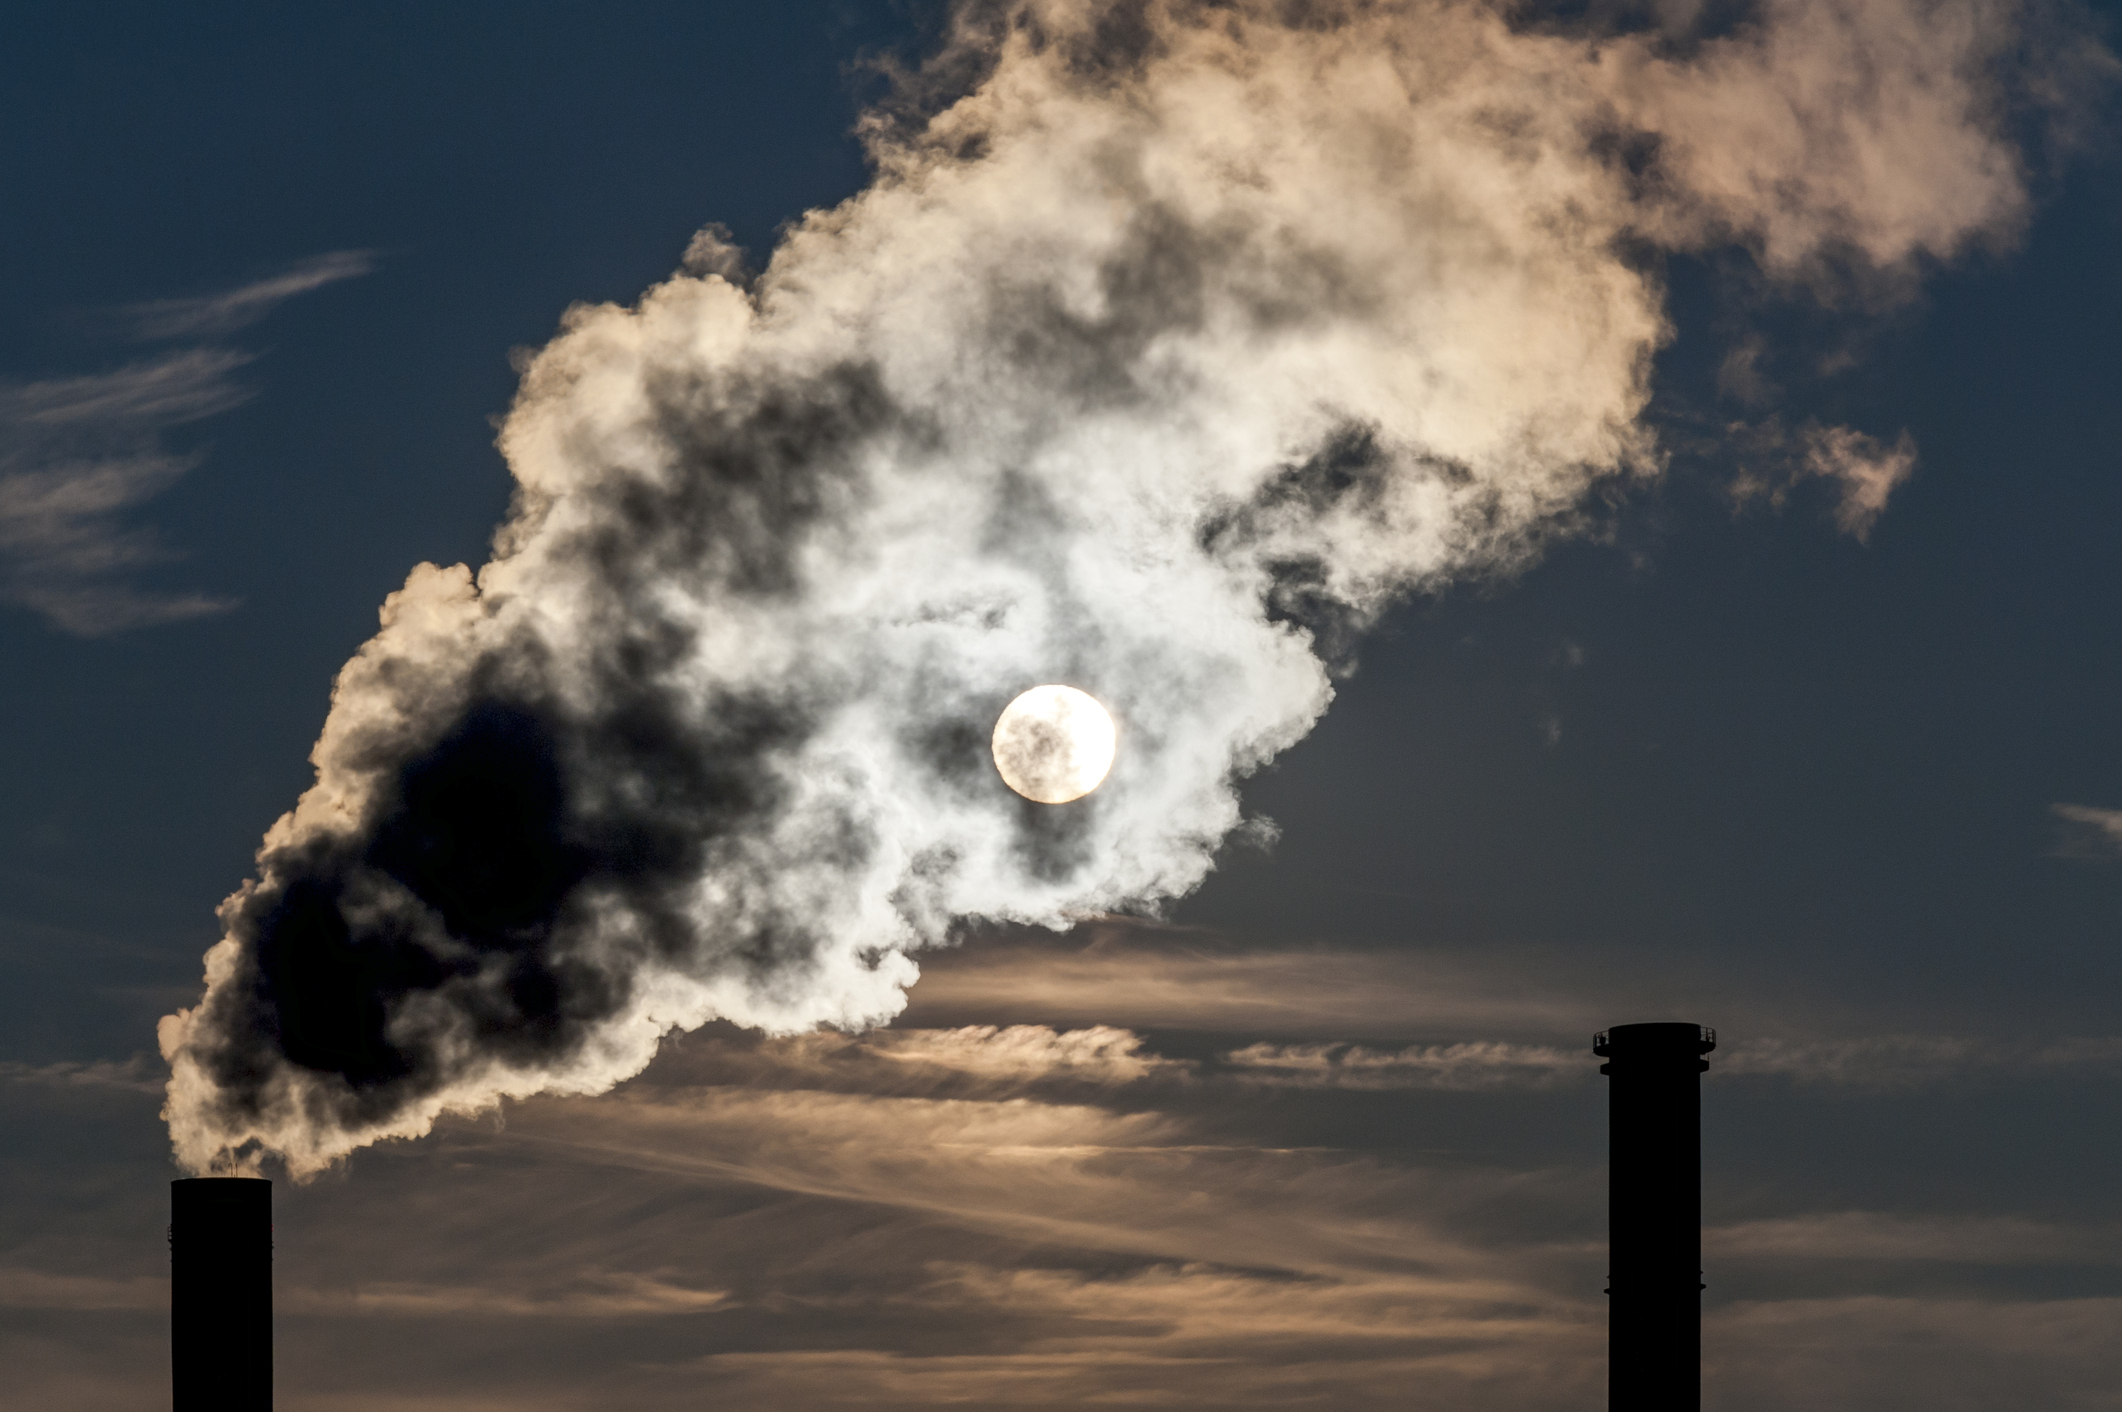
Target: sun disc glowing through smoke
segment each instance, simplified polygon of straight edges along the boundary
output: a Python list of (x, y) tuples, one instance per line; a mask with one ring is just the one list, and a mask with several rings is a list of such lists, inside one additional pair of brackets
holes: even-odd
[(1004, 781), (1015, 792), (1038, 803), (1059, 804), (1079, 799), (1097, 787), (1108, 774), (1116, 754), (1117, 732), (1112, 717), (1094, 697), (1067, 685), (1039, 685), (1019, 695), (1001, 712), (992, 737), (993, 758)]

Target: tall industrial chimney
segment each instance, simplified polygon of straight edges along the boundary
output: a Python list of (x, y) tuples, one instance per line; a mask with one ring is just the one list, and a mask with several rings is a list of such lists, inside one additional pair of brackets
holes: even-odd
[(1595, 1036), (1594, 1053), (1607, 1059), (1599, 1071), (1610, 1078), (1610, 1147), (1609, 1412), (1699, 1412), (1701, 1251), (1700, 1074), (1710, 1066), (1702, 1056), (1715, 1048), (1714, 1030), (1685, 1022), (1620, 1025)]
[(272, 1412), (272, 1280), (271, 1181), (257, 1178), (198, 1178), (173, 1181), (170, 1224), (173, 1412)]

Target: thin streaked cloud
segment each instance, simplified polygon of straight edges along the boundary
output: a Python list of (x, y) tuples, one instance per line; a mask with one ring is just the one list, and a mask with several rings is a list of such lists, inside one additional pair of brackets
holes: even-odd
[(36, 1065), (13, 1061), (0, 1061), (0, 1082), (64, 1088), (106, 1088), (160, 1094), (167, 1083), (167, 1067), (143, 1053), (126, 1060), (67, 1061)]
[(2065, 824), (2064, 837), (2057, 851), (2061, 856), (2076, 857), (2112, 858), (2122, 854), (2122, 810), (2103, 808), (2067, 803), (2054, 803), (2050, 812)]
[(1704, 1232), (1705, 1254), (1716, 1259), (1955, 1262), (1999, 1266), (2049, 1264), (2122, 1266), (2122, 1228), (2114, 1225), (2071, 1225), (2003, 1215), (1925, 1215), (1877, 1211), (1844, 1211), (1812, 1213), (1709, 1227)]
[[(235, 598), (211, 592), (150, 588), (139, 582), (139, 571), (183, 557), (137, 518), (141, 509), (201, 464), (200, 454), (173, 452), (165, 442), (170, 433), (244, 405), (255, 393), (238, 375), (256, 355), (223, 345), (182, 347), (98, 373), (27, 381), (0, 381), (0, 600), (31, 610), (65, 633), (86, 638), (219, 613), (236, 606)], [(136, 337), (147, 340), (208, 337), (254, 322), (294, 295), (368, 272), (374, 261), (363, 252), (335, 252), (262, 281), (201, 298), (157, 302), (121, 311)]]
[(344, 250), (325, 253), (298, 263), (279, 273), (233, 289), (196, 297), (157, 300), (128, 306), (119, 311), (138, 339), (149, 340), (213, 337), (256, 323), (288, 299), (337, 282), (366, 275), (376, 268), (376, 254), (365, 250)]
[(1096, 1082), (1129, 1082), (1185, 1066), (1145, 1051), (1141, 1037), (1127, 1030), (1102, 1025), (1063, 1033), (1044, 1026), (972, 1026), (949, 1030), (880, 1031), (866, 1042), (871, 1050), (887, 1059), (903, 1063), (931, 1065), (984, 1077), (1027, 1078), (1061, 1075)]
[(1397, 1051), (1382, 1051), (1358, 1045), (1274, 1045), (1260, 1042), (1231, 1052), (1223, 1056), (1247, 1081), (1294, 1087), (1366, 1089), (1430, 1088), (1477, 1089), (1512, 1084), (1546, 1085), (1580, 1080), (1593, 1069), (1583, 1053), (1552, 1047), (1490, 1042), (1411, 1046)]
[(1725, 1390), (1720, 1406), (1730, 1412), (1781, 1412), (1793, 1406), (1852, 1408), (1919, 1407), (1929, 1412), (1989, 1412), (1997, 1408), (2099, 1408), (2113, 1406), (2113, 1390), (2122, 1380), (2122, 1356), (2113, 1332), (2122, 1325), (2122, 1298), (2047, 1299), (1993, 1298), (1942, 1293), (1914, 1296), (1863, 1295), (1826, 1298), (1747, 1301), (1707, 1312), (1703, 1334), (1705, 1382)]
[(101, 435), (124, 438), (182, 425), (231, 409), (250, 399), (251, 392), (234, 381), (231, 374), (252, 360), (252, 355), (231, 349), (195, 348), (170, 353), (99, 374), (8, 385), (0, 389), (0, 414), (19, 436), (34, 429), (69, 429), (94, 426)]
[(413, 1282), (370, 1283), (349, 1289), (294, 1288), (276, 1293), (276, 1303), (286, 1312), (338, 1318), (358, 1316), (549, 1318), (606, 1318), (700, 1313), (723, 1307), (730, 1301), (727, 1291), (695, 1288), (672, 1282), (669, 1273), (617, 1272), (605, 1275), (580, 1275), (557, 1287), (521, 1289), (484, 1284), (441, 1285)]
[(133, 1310), (166, 1310), (169, 1296), (167, 1277), (143, 1276), (116, 1278), (0, 1266), (0, 1308), (78, 1311)]
[(1521, 979), (1441, 953), (1306, 949), (1237, 951), (1210, 935), (1136, 919), (1096, 918), (1067, 944), (991, 942), (924, 958), (922, 980), (910, 993), (904, 1024), (945, 1026), (973, 1021), (1188, 1029), (1268, 1036), (1377, 1038), (1439, 1034), (1582, 1034), (1586, 1055), (1601, 1012), (1599, 997), (1572, 992), (1564, 979), (1543, 990), (1530, 990)]
[(2122, 1077), (2122, 1038), (2097, 1035), (2038, 1041), (1943, 1035), (1887, 1035), (1823, 1040), (1757, 1039), (1731, 1045), (1712, 1058), (1713, 1069), (1736, 1075), (1773, 1075), (1799, 1082), (1894, 1090), (1975, 1078), (2032, 1077), (2069, 1071), (2082, 1076)]
[[(1467, 1128), (1548, 1131), (1567, 1111), (1597, 1112), (1596, 1062), (1564, 1046), (1467, 1039), (1396, 1046), (1228, 1037), (1177, 1055), (1140, 1030), (1010, 1024), (762, 1037), (725, 1026), (683, 1038), (644, 1075), (602, 1099), (540, 1097), (483, 1120), (451, 1119), (430, 1140), (360, 1153), (342, 1173), (275, 1192), (281, 1348), (291, 1386), (320, 1389), (303, 1407), (441, 1407), (464, 1347), (506, 1347), (479, 1395), (516, 1409), (690, 1406), (707, 1379), (725, 1408), (1152, 1405), (1520, 1412), (1596, 1401), (1603, 1333), (1603, 1145), (1591, 1136), (1513, 1157)], [(2070, 1301), (2028, 1310), (2013, 1285), (2032, 1266), (2104, 1269), (2122, 1259), (2116, 1230), (2054, 1214), (1850, 1209), (1778, 1190), (1775, 1206), (1712, 1219), (1707, 1345), (1716, 1386), (1744, 1374), (1761, 1405), (1864, 1405), (1880, 1360), (1922, 1380), (1927, 1335), (1995, 1312), (1973, 1369), (2005, 1357), (1994, 1336), (2040, 1362), (2034, 1384), (2057, 1406), (2102, 1387), (2117, 1363), (2082, 1335), (2095, 1311)], [(1727, 1044), (1723, 1072), (1788, 1081), (1782, 1102), (1816, 1092), (1892, 1062), (1941, 1083), (1978, 1071), (2019, 1078), (2112, 1062), (2122, 1042), (2025, 1043), (1887, 1039)], [(13, 1251), (0, 1272), (0, 1306), (72, 1317), (155, 1318), (164, 1288), (153, 1241), (101, 1244), (102, 1262), (48, 1235)], [(1843, 1337), (1809, 1289), (1855, 1260), (1891, 1271), (1896, 1297), (1842, 1309), (1875, 1337), (1808, 1362), (1809, 1340)], [(126, 1066), (44, 1065), (7, 1074), (86, 1108), (88, 1084), (148, 1077), (142, 1059)], [(1790, 1296), (1717, 1303), (1765, 1280)], [(1322, 1143), (1320, 1105), (1340, 1113)]]

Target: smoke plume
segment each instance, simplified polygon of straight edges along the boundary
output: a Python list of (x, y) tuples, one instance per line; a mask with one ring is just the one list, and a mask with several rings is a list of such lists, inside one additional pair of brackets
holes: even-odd
[[(299, 1176), (378, 1138), (421, 1134), (438, 1114), (539, 1091), (598, 1092), (644, 1067), (664, 1033), (721, 1018), (779, 1033), (886, 1021), (918, 974), (912, 955), (973, 917), (1063, 927), (1088, 911), (1153, 908), (1198, 886), (1241, 817), (1235, 782), (1305, 735), (1332, 698), (1329, 664), (1394, 599), (1467, 574), (1511, 569), (1572, 528), (1589, 491), (1658, 472), (1645, 414), (1651, 358), (1667, 337), (1660, 254), (1733, 243), (1794, 287), (1830, 270), (1898, 274), (2014, 233), (2028, 204), (2012, 134), (2030, 112), (2016, 73), (2064, 71), (2010, 5), (1989, 0), (1768, 0), (1738, 24), (1547, 22), (1474, 0), (1024, 0), (962, 8), (942, 53), (864, 125), (877, 175), (866, 191), (795, 226), (753, 283), (719, 233), (634, 307), (578, 306), (527, 368), (500, 441), (519, 488), (484, 568), (418, 566), (336, 684), (310, 791), (265, 836), (256, 874), (226, 902), (201, 1004), (162, 1021), (173, 1142), (189, 1169), (229, 1169), (275, 1153)], [(985, 746), (1001, 706), (1046, 681), (1090, 690), (1121, 722), (1120, 761), (1099, 791), (1065, 807), (1027, 804), (999, 784)]]

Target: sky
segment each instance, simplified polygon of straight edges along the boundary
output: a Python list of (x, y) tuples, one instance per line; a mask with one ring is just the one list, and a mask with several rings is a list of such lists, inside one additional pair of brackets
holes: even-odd
[[(170, 1055), (199, 1075), (174, 1106), (187, 1162), (254, 1161), (275, 1178), (279, 1401), (300, 1412), (669, 1407), (1582, 1407), (1603, 1396), (1604, 1104), (1590, 1033), (1631, 1020), (1695, 1020), (1720, 1033), (1704, 1085), (1705, 1407), (2114, 1407), (2122, 1241), (2110, 1194), (2122, 1084), (2122, 764), (2115, 752), (2121, 218), (2105, 9), (1792, 4), (1525, 11), (1487, 28), (1458, 4), (1220, 39), (1170, 16), (1035, 5), (1052, 50), (996, 50), (934, 5), (388, 7), (340, 13), (102, 5), (18, 20), (4, 49), (0, 333), (0, 959), (0, 1343), (25, 1406), (116, 1410), (165, 1396)], [(352, 1061), (259, 1044), (256, 1013), (200, 1006), (210, 946), (293, 997), (273, 888), (387, 872), (408, 779), (504, 696), (579, 782), (634, 779), (601, 743), (646, 700), (662, 730), (644, 775), (807, 781), (869, 844), (836, 854), (788, 793), (712, 827), (674, 805), (650, 821), (733, 843), (665, 869), (725, 889), (688, 951), (611, 942), (672, 916), (664, 873), (534, 924), (626, 997), (541, 1030), (520, 993), (506, 1053), (444, 1043), (488, 991), (435, 988), (360, 1105), (333, 1106)], [(939, 756), (991, 700), (1057, 662), (1121, 707), (1121, 764), (1082, 812), (1041, 816)], [(605, 646), (643, 635), (646, 606), (705, 642), (702, 697), (799, 721), (761, 746), (702, 729)], [(943, 624), (916, 652), (849, 607), (885, 594), (1009, 594), (972, 572), (1053, 552), (1070, 566), (1023, 591), (1033, 623), (897, 603), (885, 620)], [(678, 493), (759, 465), (828, 508), (811, 520)], [(310, 803), (262, 865), (259, 839), (313, 786), (319, 736), (351, 826)], [(512, 524), (496, 578), (427, 577), (382, 638), (377, 611), (420, 564), (482, 566)], [(242, 1094), (211, 1076), (240, 1051), (291, 1087)], [(1404, 112), (1364, 62), (1387, 50), (1420, 79)], [(1047, 506), (999, 540), (961, 506)], [(582, 506), (595, 556), (555, 539), (553, 504)], [(584, 627), (510, 628), (502, 600)], [(1238, 67), (1260, 86), (1241, 104), (1208, 80)], [(786, 583), (755, 566), (794, 544)]]

